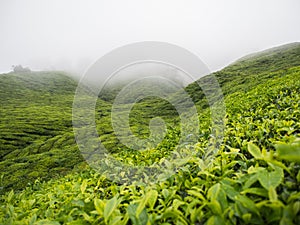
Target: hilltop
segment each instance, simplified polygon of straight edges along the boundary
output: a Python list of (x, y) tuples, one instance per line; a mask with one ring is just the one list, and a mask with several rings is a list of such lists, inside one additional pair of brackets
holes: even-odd
[[(287, 69), (298, 66), (300, 65), (300, 45), (299, 41), (294, 43), (288, 44), (248, 55), (236, 61), (219, 71), (212, 73), (217, 79), (222, 89), (224, 97), (225, 96), (238, 91), (247, 91), (262, 83), (270, 79), (284, 75)], [(198, 102), (203, 100), (204, 96), (201, 89), (197, 83), (195, 82), (186, 87), (187, 92), (191, 95), (194, 101)], [(209, 75), (204, 79), (209, 79), (210, 75)]]

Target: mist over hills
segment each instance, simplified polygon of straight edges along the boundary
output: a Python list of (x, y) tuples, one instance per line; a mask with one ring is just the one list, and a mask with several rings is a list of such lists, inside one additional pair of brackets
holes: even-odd
[[(62, 138), (68, 138), (67, 142), (62, 141), (56, 148), (61, 168), (65, 167), (72, 168), (77, 161), (66, 161), (64, 154), (71, 148), (73, 153), (79, 154), (74, 139), (72, 132), (72, 103), (77, 84), (75, 80), (66, 74), (61, 72), (31, 72), (29, 73), (15, 73), (3, 74), (0, 76), (1, 128), (1, 134), (0, 138), (1, 150), (0, 154), (1, 160), (0, 166), (8, 172), (5, 173), (9, 176), (13, 176), (9, 168), (20, 168), (28, 167), (28, 170), (33, 170), (31, 165), (27, 163), (36, 156), (51, 153), (53, 147), (57, 141)], [(247, 91), (259, 84), (275, 77), (282, 76), (284, 72), (276, 73), (276, 71), (285, 70), (291, 67), (300, 66), (300, 43), (294, 43), (282, 46), (244, 57), (220, 71), (213, 73), (216, 77), (221, 86), (225, 96), (238, 91)], [(157, 110), (162, 112), (167, 117), (173, 118), (175, 114), (174, 109), (169, 103), (158, 100), (147, 100), (137, 104), (136, 108), (142, 109), (145, 105), (149, 109), (148, 113), (144, 108), (143, 117), (152, 118), (152, 114)], [(197, 82), (190, 84), (185, 88), (195, 102), (203, 108), (208, 106), (204, 94)], [(105, 89), (101, 98), (110, 102), (101, 104), (106, 106), (101, 111), (108, 113), (111, 102), (124, 85), (119, 83), (120, 86), (109, 85), (109, 89)], [(48, 171), (52, 166), (55, 170), (57, 163), (53, 163), (49, 160), (50, 165), (42, 165), (43, 169), (39, 171), (47, 177), (51, 173), (41, 172), (44, 170)], [(25, 180), (29, 180), (30, 173), (23, 172), (24, 179), (20, 177), (17, 179), (23, 187)], [(118, 141), (114, 139), (110, 146), (114, 146)], [(174, 98), (180, 100), (180, 95), (175, 94)], [(112, 128), (102, 131), (110, 133)], [(39, 160), (34, 159), (35, 163), (39, 165)], [(209, 79), (210, 74), (202, 79)], [(125, 80), (124, 75), (120, 80)], [(12, 178), (7, 177), (7, 180), (12, 180)], [(81, 158), (78, 154), (76, 158)], [(108, 143), (112, 142), (109, 138)], [(66, 151), (62, 151), (65, 147)], [(35, 178), (40, 176), (32, 176)]]
[[(242, 91), (246, 91), (254, 87), (260, 83), (279, 75), (275, 71), (284, 70), (296, 66), (300, 66), (300, 43), (297, 42), (273, 48), (260, 52), (251, 54), (244, 57), (232, 63), (223, 69), (219, 71), (212, 73), (217, 79), (220, 85), (225, 96), (231, 93), (242, 90)], [(186, 88), (187, 92), (192, 96), (193, 100), (197, 102), (203, 99), (204, 95), (199, 93), (202, 93), (201, 89), (197, 83), (191, 83)], [(209, 75), (202, 79), (209, 79), (210, 75)]]
[[(204, 206), (206, 216), (192, 219), (191, 212), (184, 211), (189, 207), (176, 207), (180, 214), (187, 213), (180, 219), (188, 224), (207, 221), (211, 217), (217, 217), (204, 201), (212, 201), (209, 196), (213, 188), (226, 188), (231, 187), (230, 191), (223, 190), (226, 202), (234, 217), (233, 221), (241, 223), (247, 221), (258, 224), (264, 221), (269, 221), (269, 211), (277, 215), (274, 220), (288, 221), (283, 212), (298, 203), (299, 184), (299, 165), (292, 157), (279, 155), (284, 151), (277, 147), (278, 141), (288, 149), (293, 147), (296, 153), (299, 149), (300, 127), (299, 121), (300, 83), (300, 42), (286, 45), (245, 56), (221, 70), (202, 78), (197, 82), (190, 83), (183, 89), (190, 95), (198, 110), (200, 123), (199, 127), (200, 133), (197, 137), (192, 137), (190, 143), (179, 147), (185, 150), (197, 152), (198, 158), (186, 159), (187, 163), (172, 177), (158, 184), (157, 197), (161, 200), (153, 203), (156, 210), (150, 209), (147, 202), (143, 212), (152, 216), (146, 217), (157, 223), (172, 221), (154, 214), (168, 212), (168, 208), (160, 203), (169, 200), (169, 205), (181, 201), (183, 206), (193, 198), (199, 200), (199, 204)], [(140, 202), (140, 196), (145, 196), (131, 185), (127, 186), (131, 191), (124, 193), (125, 188), (93, 173), (84, 160), (75, 141), (72, 124), (72, 106), (75, 92), (78, 82), (66, 73), (60, 72), (28, 72), (0, 74), (0, 178), (0, 194), (4, 196), (1, 200), (0, 215), (0, 222), (6, 223), (8, 218), (18, 222), (27, 223), (33, 216), (32, 211), (36, 212), (35, 220), (45, 220), (65, 222), (65, 215), (78, 209), (81, 214), (72, 215), (72, 220), (82, 224), (87, 218), (91, 221), (97, 221), (99, 210), (97, 201), (103, 200), (104, 205), (115, 196), (130, 197)], [(171, 104), (158, 98), (148, 98), (137, 101), (132, 109), (129, 117), (132, 134), (141, 139), (147, 139), (151, 134), (149, 126), (151, 119), (159, 116), (165, 121), (167, 134), (159, 145), (150, 147), (144, 151), (133, 151), (120, 142), (115, 133), (111, 124), (111, 109), (114, 97), (124, 85), (122, 82), (115, 86), (109, 86), (99, 98), (96, 105), (96, 116), (95, 120), (100, 140), (115, 158), (129, 165), (149, 165), (163, 161), (178, 145), (180, 133), (180, 119), (176, 110)], [(226, 108), (224, 140), (220, 147), (221, 151), (212, 162), (213, 167), (202, 168), (197, 160), (204, 159), (206, 146), (211, 136), (210, 111), (206, 98), (198, 83), (209, 86), (211, 76), (215, 76), (223, 92)], [(273, 192), (263, 179), (254, 176), (261, 176), (255, 169), (258, 165), (261, 171), (271, 171), (280, 177), (279, 181), (270, 181)], [(60, 210), (47, 211), (53, 203), (37, 196), (47, 196), (48, 192), (57, 196), (57, 204)], [(116, 211), (111, 214), (115, 217), (127, 215), (127, 208), (132, 199), (127, 199), (125, 203), (120, 200), (120, 208), (123, 213)], [(22, 202), (32, 201), (31, 197), (37, 200), (26, 208), (28, 216), (22, 216)], [(281, 202), (281, 206), (276, 205), (275, 209), (262, 210), (266, 201), (271, 205), (278, 200)], [(290, 218), (291, 224), (300, 219), (299, 212), (292, 212)], [(10, 217), (8, 205), (13, 203), (17, 216)], [(175, 101), (183, 101), (180, 93), (172, 93), (171, 98)], [(175, 187), (178, 197), (167, 196)], [(32, 209), (40, 204), (46, 207), (37, 212)], [(250, 217), (244, 218), (238, 207), (242, 208)], [(243, 199), (253, 208), (245, 207), (240, 203)], [(230, 220), (230, 216), (225, 213), (221, 220)], [(9, 197), (11, 189), (18, 193), (13, 197)], [(198, 203), (190, 206), (196, 212)], [(97, 198), (96, 204), (89, 199)], [(226, 161), (222, 168), (219, 163)], [(252, 178), (254, 183), (246, 182)], [(85, 212), (90, 217), (82, 216)], [(86, 197), (88, 191), (92, 196)], [(221, 202), (219, 207), (224, 207)], [(280, 214), (276, 207), (280, 208)]]

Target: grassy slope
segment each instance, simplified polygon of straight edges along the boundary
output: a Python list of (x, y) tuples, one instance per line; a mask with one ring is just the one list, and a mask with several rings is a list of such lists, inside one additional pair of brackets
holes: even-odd
[(62, 73), (54, 72), (35, 72), (31, 73), (13, 73), (0, 75), (0, 100), (1, 104), (0, 113), (1, 117), (0, 126), (1, 131), (0, 140), (0, 169), (2, 177), (2, 188), (7, 189), (11, 188), (18, 189), (40, 177), (52, 177), (68, 171), (77, 163), (82, 160), (75, 143), (72, 130), (72, 117), (71, 117), (73, 97), (77, 84), (73, 79)]
[[(248, 56), (244, 57), (221, 70), (212, 74), (217, 78), (220, 85), (225, 96), (229, 94), (233, 93), (237, 91), (247, 91), (262, 83), (267, 81), (277, 76), (281, 76), (285, 74), (287, 69), (296, 66), (300, 66), (300, 43), (293, 43), (266, 50), (259, 53), (255, 53)], [(192, 96), (194, 102), (199, 102), (203, 101), (204, 94), (203, 96), (201, 89), (197, 83), (191, 83), (186, 89), (188, 93)], [(278, 73), (279, 70), (282, 73)]]
[[(174, 176), (167, 180), (148, 187), (131, 185), (125, 186), (120, 186), (108, 181), (104, 177), (94, 173), (88, 169), (83, 172), (75, 172), (65, 177), (45, 183), (36, 182), (20, 194), (13, 195), (12, 192), (4, 197), (2, 210), (4, 223), (11, 221), (18, 221), (22, 224), (31, 221), (46, 219), (73, 224), (80, 224), (103, 223), (102, 217), (110, 224), (114, 219), (125, 222), (130, 218), (130, 222), (148, 220), (159, 224), (165, 222), (181, 224), (189, 224), (209, 222), (213, 224), (221, 224), (225, 221), (230, 224), (248, 224), (274, 223), (291, 224), (299, 222), (299, 185), (300, 179), (298, 163), (283, 160), (276, 152), (276, 142), (281, 141), (287, 143), (294, 142), (299, 143), (295, 138), (300, 137), (299, 111), (300, 97), (300, 44), (294, 44), (240, 60), (221, 71), (215, 73), (223, 89), (227, 108), (226, 125), (224, 143), (220, 148), (219, 153), (213, 161), (210, 167), (203, 169), (203, 163), (199, 158), (190, 159), (189, 163)], [(197, 144), (192, 146), (191, 150), (201, 152), (205, 147), (209, 133), (208, 125), (204, 125), (204, 130)], [(202, 94), (196, 84), (191, 84), (186, 89), (201, 106), (207, 105), (201, 98)], [(137, 216), (135, 212), (135, 207), (142, 204), (146, 197), (146, 193), (152, 193), (153, 203), (148, 202), (145, 209), (141, 208), (141, 214)], [(146, 101), (137, 106), (137, 113), (142, 114), (138, 118), (154, 116), (150, 112), (144, 111), (142, 107), (151, 104)], [(106, 201), (114, 196), (120, 201), (116, 205), (117, 209), (109, 216), (105, 213), (114, 200)], [(248, 142), (254, 142), (261, 150), (271, 152), (259, 158), (253, 148), (248, 146)], [(146, 161), (150, 158), (140, 155), (133, 158), (138, 162)], [(115, 155), (121, 158), (131, 158), (132, 152)], [(264, 171), (268, 171), (273, 173), (271, 177), (264, 177)], [(149, 157), (160, 157), (161, 150)], [(169, 136), (166, 140), (166, 145), (174, 140)], [(108, 124), (109, 120), (104, 119), (104, 123)], [(155, 196), (157, 190), (157, 202)], [(108, 112), (106, 108), (103, 112)]]

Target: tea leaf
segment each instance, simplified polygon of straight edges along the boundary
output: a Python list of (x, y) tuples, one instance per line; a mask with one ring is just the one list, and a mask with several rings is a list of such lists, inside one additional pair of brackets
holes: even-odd
[(256, 145), (252, 143), (248, 143), (248, 150), (252, 156), (256, 159), (262, 159), (263, 157), (263, 156), (260, 150)]
[(271, 172), (268, 172), (267, 169), (265, 169), (258, 174), (258, 179), (262, 186), (267, 190), (269, 190), (270, 187), (272, 187), (275, 189), (281, 182), (283, 178), (283, 172), (281, 168), (277, 167), (275, 167), (275, 170)]
[(273, 202), (277, 201), (278, 199), (276, 191), (274, 187), (272, 186), (270, 186), (268, 193), (270, 201)]
[(87, 186), (87, 180), (83, 180), (82, 184), (81, 184), (80, 188), (82, 195), (85, 191)]
[(117, 198), (117, 196), (114, 197), (106, 202), (104, 209), (104, 211), (103, 215), (106, 222), (108, 222), (109, 219), (112, 214), (117, 207), (118, 203)]
[(295, 162), (300, 162), (300, 145), (299, 143), (295, 144), (291, 144), (279, 143), (281, 144), (276, 144), (275, 147), (277, 151), (278, 155), (279, 158), (285, 160)]
[(94, 204), (95, 208), (98, 213), (98, 214), (102, 216), (103, 214), (105, 204), (104, 203), (102, 200), (95, 198), (94, 200)]
[(156, 190), (150, 190), (147, 194), (147, 202), (149, 205), (150, 209), (153, 209), (156, 202), (157, 201), (158, 193)]
[(248, 209), (253, 212), (257, 214), (258, 215), (260, 214), (256, 206), (252, 200), (245, 196), (239, 195), (234, 198), (239, 202), (247, 209)]

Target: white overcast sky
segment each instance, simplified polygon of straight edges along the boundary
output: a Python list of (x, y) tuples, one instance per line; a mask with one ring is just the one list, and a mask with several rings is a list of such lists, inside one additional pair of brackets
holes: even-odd
[(187, 49), (198, 55), (209, 68), (214, 71), (222, 68), (238, 58), (250, 53), (290, 42), (300, 41), (300, 0), (294, 0), (141, 0), (100, 0), (96, 1), (86, 0), (0, 0), (0, 72), (10, 71), (12, 65), (21, 64), (37, 70), (48, 69), (64, 69), (81, 73), (93, 62), (113, 49), (129, 43), (143, 41), (163, 41), (178, 45)]

